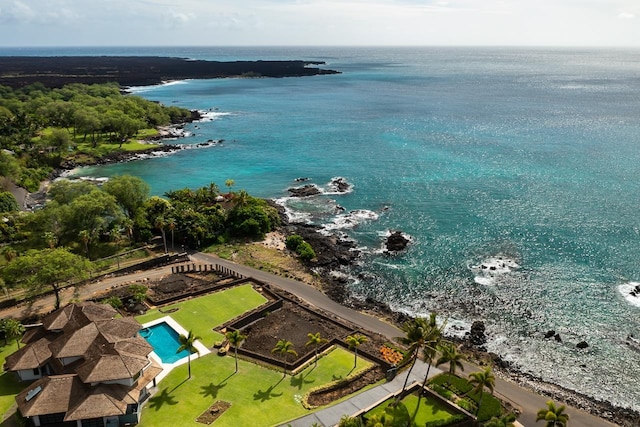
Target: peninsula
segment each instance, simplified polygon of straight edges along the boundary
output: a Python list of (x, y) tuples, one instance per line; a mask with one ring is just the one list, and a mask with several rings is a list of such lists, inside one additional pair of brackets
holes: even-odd
[(231, 77), (297, 77), (330, 74), (338, 74), (338, 71), (328, 70), (313, 67), (325, 63), (318, 61), (288, 60), (284, 61), (241, 61), (225, 62), (185, 59), (187, 58), (147, 56), (59, 56), (55, 57), (5, 56), (0, 61), (0, 84), (16, 88), (39, 82), (47, 87), (58, 88), (71, 83), (82, 83), (87, 84), (117, 82), (122, 86), (137, 86), (159, 84), (166, 81), (190, 79), (205, 79)]

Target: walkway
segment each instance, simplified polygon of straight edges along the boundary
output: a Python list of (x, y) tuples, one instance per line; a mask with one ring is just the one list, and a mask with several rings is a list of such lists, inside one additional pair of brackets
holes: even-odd
[[(408, 372), (408, 369), (398, 375), (391, 381), (362, 392), (346, 400), (334, 405), (281, 425), (281, 427), (291, 426), (292, 427), (309, 427), (315, 424), (323, 426), (334, 426), (338, 424), (341, 418), (345, 415), (352, 415), (368, 409), (385, 400), (402, 390), (403, 385)], [(428, 367), (424, 362), (418, 360), (411, 373), (407, 386), (408, 388), (415, 382), (422, 383)], [(439, 369), (432, 367), (429, 373), (429, 379), (443, 371)]]
[[(213, 255), (196, 252), (189, 255), (193, 261), (208, 264), (217, 264), (234, 270), (241, 274), (273, 285), (295, 295), (310, 304), (344, 319), (366, 330), (378, 333), (391, 339), (404, 335), (398, 328), (377, 318), (356, 311), (337, 303), (315, 288), (307, 284), (275, 275), (225, 260)], [(511, 381), (497, 378), (495, 392), (500, 397), (509, 401), (522, 412), (519, 420), (525, 427), (536, 427), (536, 414), (539, 409), (545, 408), (548, 398), (532, 392)], [(91, 297), (95, 293), (125, 283), (158, 278), (171, 272), (170, 267), (164, 267), (121, 277), (116, 277), (91, 284), (81, 289), (76, 297), (83, 299)], [(32, 307), (13, 307), (0, 311), (0, 318), (11, 317), (23, 317), (36, 311), (47, 312), (53, 309), (53, 296), (36, 301)], [(571, 425), (586, 427), (611, 427), (616, 425), (575, 408), (567, 407), (566, 412), (570, 415)], [(468, 365), (464, 372), (473, 372), (482, 369), (476, 366)], [(68, 302), (73, 296), (71, 291), (65, 291), (69, 293), (63, 296), (63, 303)], [(303, 424), (307, 427), (318, 421), (313, 421), (308, 424)], [(337, 405), (341, 409), (349, 409)], [(347, 412), (342, 414), (353, 415)], [(401, 389), (401, 385), (395, 391)]]

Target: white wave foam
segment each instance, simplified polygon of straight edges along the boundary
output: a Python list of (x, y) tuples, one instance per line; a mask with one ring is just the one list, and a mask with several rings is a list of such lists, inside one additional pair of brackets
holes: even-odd
[(275, 203), (283, 207), (285, 211), (285, 214), (289, 222), (294, 223), (307, 223), (307, 224), (312, 222), (312, 215), (307, 212), (296, 211), (290, 208), (287, 203), (292, 197), (284, 197), (273, 200)]
[(151, 91), (157, 88), (177, 85), (186, 84), (189, 80), (178, 80), (174, 81), (169, 81), (154, 85), (140, 86), (133, 86), (127, 87), (127, 91), (131, 93), (142, 93)]
[(233, 115), (229, 112), (207, 111), (202, 110), (198, 112), (201, 114), (201, 118), (197, 121), (200, 122), (209, 122), (217, 120), (221, 118), (221, 117)]
[(514, 270), (521, 268), (515, 260), (500, 256), (489, 258), (477, 265), (470, 266), (470, 268), (475, 274), (474, 281), (479, 284), (487, 286), (494, 284), (497, 277), (503, 276), (510, 273)]
[(322, 194), (328, 195), (345, 194), (353, 192), (353, 186), (343, 177), (333, 177), (328, 184), (326, 184), (325, 188), (320, 188)]
[(377, 220), (380, 216), (376, 213), (369, 210), (354, 210), (347, 213), (338, 215), (333, 219), (331, 223), (327, 224), (323, 227), (323, 231), (329, 233), (338, 230), (347, 229), (351, 229), (364, 222)]
[(626, 301), (635, 306), (640, 308), (640, 282), (628, 282), (630, 283), (623, 284), (618, 286), (618, 290), (623, 297), (624, 297)]

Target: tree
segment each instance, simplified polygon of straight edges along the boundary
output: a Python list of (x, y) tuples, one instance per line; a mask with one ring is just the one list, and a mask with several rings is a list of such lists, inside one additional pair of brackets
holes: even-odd
[(166, 237), (165, 228), (166, 223), (164, 217), (162, 216), (157, 216), (155, 220), (155, 227), (159, 229), (160, 229), (163, 241), (164, 251), (165, 254), (168, 253)]
[(188, 350), (188, 379), (192, 378), (191, 377), (191, 368), (190, 364), (191, 360), (190, 355), (194, 352), (199, 354), (199, 350), (195, 346), (195, 341), (201, 339), (199, 336), (195, 336), (191, 330), (188, 333), (188, 335), (180, 334), (179, 339), (180, 345), (176, 352), (179, 353), (184, 350)]
[(484, 427), (514, 427), (514, 423), (517, 418), (512, 412), (507, 414), (500, 417), (492, 417), (488, 422), (484, 424)]
[(235, 372), (238, 373), (238, 353), (237, 353), (239, 345), (248, 337), (242, 334), (239, 330), (234, 330), (226, 332), (225, 337), (234, 348), (235, 360)]
[(317, 366), (318, 358), (318, 348), (320, 345), (328, 342), (328, 340), (322, 337), (321, 338), (320, 332), (318, 332), (314, 334), (312, 333), (308, 333), (308, 340), (305, 346), (308, 346), (313, 345), (315, 354), (314, 366)]
[(569, 415), (564, 412), (566, 408), (565, 405), (556, 406), (553, 401), (549, 400), (547, 403), (547, 408), (541, 409), (538, 411), (536, 421), (545, 421), (545, 427), (566, 427), (569, 419)]
[(231, 192), (231, 188), (234, 186), (235, 182), (233, 179), (227, 179), (225, 182), (225, 187), (226, 185), (229, 189), (229, 192)]
[(464, 355), (458, 352), (456, 346), (452, 343), (446, 343), (441, 346), (441, 356), (436, 362), (436, 367), (442, 364), (449, 363), (449, 384), (453, 375), (455, 376), (456, 368), (460, 368), (460, 370), (464, 371), (464, 367), (462, 364), (462, 360), (464, 360)]
[(495, 384), (495, 377), (492, 372), (491, 367), (487, 367), (484, 371), (474, 372), (469, 375), (469, 383), (475, 387), (472, 390), (473, 393), (479, 394), (478, 409), (476, 415), (479, 413), (481, 406), (484, 394), (484, 389), (486, 388), (490, 390), (492, 395), (494, 390)]
[(360, 345), (368, 341), (367, 337), (364, 336), (359, 334), (354, 334), (356, 335), (349, 335), (346, 339), (346, 343), (347, 343), (350, 350), (354, 350), (354, 369), (357, 365), (357, 350)]
[(411, 371), (414, 367), (421, 350), (432, 335), (439, 333), (435, 323), (435, 314), (432, 314), (430, 322), (421, 317), (410, 320), (404, 323), (401, 328), (405, 336), (398, 339), (400, 343), (408, 347), (403, 361), (410, 364), (401, 392), (397, 398), (398, 402), (404, 393), (406, 388)]
[(25, 330), (24, 325), (17, 320), (9, 318), (10, 319), (4, 319), (1, 326), (3, 331), (5, 334), (5, 343), (7, 339), (15, 339), (19, 350), (20, 346), (20, 340), (23, 335)]
[(296, 358), (298, 356), (297, 352), (293, 349), (293, 343), (284, 339), (280, 339), (277, 343), (275, 347), (270, 351), (273, 353), (278, 353), (282, 356), (284, 360), (283, 369), (283, 376), (286, 376), (286, 370), (288, 355), (292, 355)]
[(103, 190), (109, 194), (113, 195), (118, 203), (125, 213), (130, 219), (134, 220), (138, 211), (143, 205), (148, 198), (150, 189), (149, 185), (139, 178), (129, 175), (124, 175), (111, 178), (103, 185)]
[(16, 212), (19, 208), (15, 196), (11, 192), (5, 191), (0, 191), (0, 213), (11, 212)]
[(174, 233), (176, 226), (176, 222), (175, 218), (171, 217), (167, 219), (166, 224), (171, 232), (171, 248), (172, 252), (175, 252), (174, 239)]
[[(429, 373), (431, 368), (443, 335), (443, 331), (446, 325), (446, 321), (442, 324), (440, 328), (436, 328), (436, 313), (431, 313), (429, 323), (430, 327), (435, 328), (428, 337), (423, 346), (423, 358), (428, 365), (422, 385), (422, 389), (426, 389), (427, 382), (429, 377)], [(417, 415), (423, 393), (418, 393), (418, 402), (412, 418), (412, 422)]]
[(56, 249), (30, 250), (15, 259), (4, 268), (3, 274), (7, 284), (23, 286), (32, 292), (37, 293), (50, 286), (56, 296), (55, 309), (60, 308), (60, 299), (61, 283), (72, 279), (81, 280), (87, 277), (91, 264), (88, 260), (81, 256), (71, 253), (67, 248), (54, 248)]

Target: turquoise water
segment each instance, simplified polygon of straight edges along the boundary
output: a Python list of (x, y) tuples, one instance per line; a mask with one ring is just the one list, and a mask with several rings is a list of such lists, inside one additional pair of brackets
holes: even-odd
[(155, 352), (164, 364), (172, 364), (189, 355), (189, 351), (185, 350), (178, 352), (175, 351), (181, 346), (179, 339), (179, 334), (169, 325), (165, 322), (162, 322), (155, 325), (145, 328), (140, 331), (140, 335), (153, 347)]
[[(224, 143), (213, 147), (182, 151), (172, 156), (81, 170), (79, 175), (104, 176), (129, 173), (143, 177), (159, 195), (170, 189), (236, 181), (235, 188), (285, 203), (294, 219), (317, 223), (355, 240), (364, 253), (361, 264), (340, 272), (351, 277), (350, 288), (355, 298), (372, 297), (389, 303), (394, 309), (421, 316), (435, 309), (455, 334), (475, 320), (485, 320), (489, 337), (488, 349), (515, 363), (521, 370), (613, 403), (640, 409), (640, 355), (624, 343), (628, 333), (640, 333), (640, 299), (628, 295), (635, 281), (640, 281), (640, 218), (638, 214), (640, 163), (640, 50), (404, 48), (173, 48), (142, 50), (108, 50), (103, 53), (162, 54), (209, 59), (308, 59), (328, 61), (326, 67), (342, 71), (340, 75), (305, 78), (204, 80), (133, 89), (137, 94), (163, 103), (208, 111), (209, 121), (187, 126), (193, 136), (175, 142), (189, 144), (224, 138)], [(388, 257), (380, 252), (385, 234), (399, 228), (413, 239), (406, 253)], [(308, 177), (326, 193), (305, 201), (287, 199), (287, 191), (297, 177)], [(353, 185), (348, 194), (334, 194), (326, 184), (335, 176), (342, 176)], [(551, 328), (560, 333), (563, 343), (543, 339), (542, 335)], [(582, 352), (575, 344), (585, 339), (591, 346)], [(352, 214), (336, 214), (338, 203)]]

